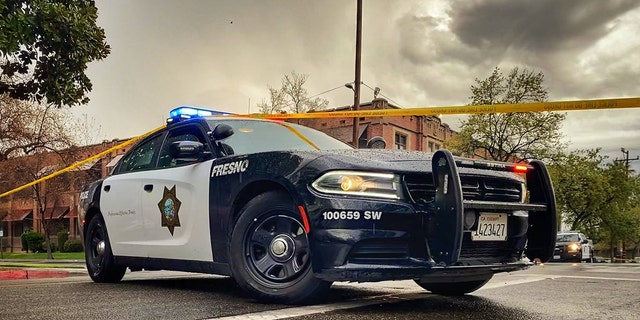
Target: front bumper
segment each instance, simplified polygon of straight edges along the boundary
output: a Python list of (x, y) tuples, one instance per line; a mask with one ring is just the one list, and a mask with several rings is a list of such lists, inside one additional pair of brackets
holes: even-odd
[[(547, 261), (551, 256), (555, 242), (555, 202), (549, 199), (553, 194), (545, 167), (538, 167), (544, 174), (530, 185), (532, 201), (544, 199), (549, 203), (524, 204), (516, 202), (464, 201), (459, 176), (451, 155), (435, 153), (433, 163), (439, 165), (433, 169), (435, 202), (423, 205), (418, 205), (409, 201), (370, 200), (322, 195), (312, 191), (306, 204), (311, 226), (312, 266), (317, 277), (332, 281), (380, 281), (387, 280), (466, 277), (491, 273), (514, 271), (527, 268), (533, 260)], [(486, 212), (506, 214), (508, 218), (508, 230), (507, 239), (503, 241), (473, 241), (471, 235), (478, 222), (471, 226), (464, 226), (464, 213), (470, 211), (475, 213)]]

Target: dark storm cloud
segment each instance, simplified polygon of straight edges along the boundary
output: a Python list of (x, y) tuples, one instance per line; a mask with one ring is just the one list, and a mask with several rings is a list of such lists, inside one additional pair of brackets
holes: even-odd
[(622, 14), (640, 5), (640, 1), (634, 0), (567, 0), (563, 1), (551, 0), (505, 0), (495, 1), (455, 1), (451, 7), (451, 31), (456, 34), (461, 41), (469, 46), (482, 48), (491, 47), (507, 48), (511, 47), (530, 50), (571, 50), (588, 46), (608, 33), (607, 23)]

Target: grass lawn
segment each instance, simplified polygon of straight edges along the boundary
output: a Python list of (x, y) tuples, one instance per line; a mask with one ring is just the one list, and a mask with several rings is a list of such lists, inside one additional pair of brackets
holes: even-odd
[[(2, 259), (19, 259), (40, 260), (44, 260), (48, 257), (46, 253), (34, 253), (16, 252), (12, 253), (6, 252), (2, 252)], [(79, 260), (84, 261), (84, 252), (54, 252), (53, 254), (54, 260)]]

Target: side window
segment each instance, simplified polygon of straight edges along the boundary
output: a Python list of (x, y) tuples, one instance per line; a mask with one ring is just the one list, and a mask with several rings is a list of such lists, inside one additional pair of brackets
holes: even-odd
[(117, 173), (122, 173), (145, 170), (151, 169), (155, 166), (153, 161), (157, 155), (161, 145), (163, 136), (164, 135), (160, 134), (138, 146), (127, 154), (122, 160), (122, 164)]
[(170, 147), (172, 143), (179, 141), (191, 141), (203, 143), (205, 146), (205, 151), (209, 151), (207, 143), (203, 133), (197, 126), (188, 126), (170, 131), (162, 147), (158, 160), (158, 168), (164, 168), (171, 167), (179, 165), (171, 156), (170, 151)]

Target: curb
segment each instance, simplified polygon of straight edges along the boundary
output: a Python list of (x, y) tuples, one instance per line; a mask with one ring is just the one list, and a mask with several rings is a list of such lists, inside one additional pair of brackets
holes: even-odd
[(19, 280), (32, 279), (55, 278), (64, 278), (69, 277), (70, 271), (48, 270), (5, 270), (0, 272), (0, 280)]

